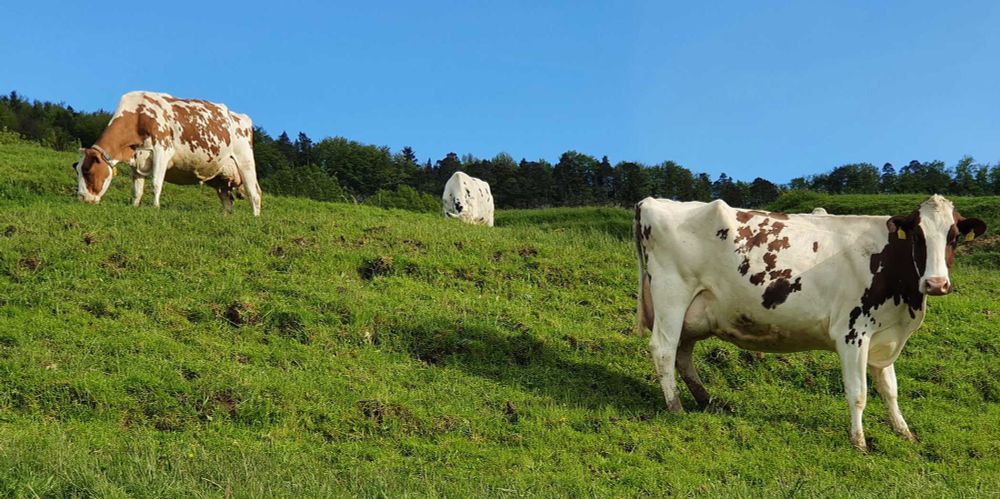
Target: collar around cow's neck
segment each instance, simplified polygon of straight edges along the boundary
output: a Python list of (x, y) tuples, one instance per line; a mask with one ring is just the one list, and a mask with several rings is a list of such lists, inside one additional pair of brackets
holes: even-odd
[(98, 145), (94, 144), (91, 149), (94, 149), (101, 153), (103, 158), (109, 165), (113, 165), (112, 161), (114, 161), (110, 154)]

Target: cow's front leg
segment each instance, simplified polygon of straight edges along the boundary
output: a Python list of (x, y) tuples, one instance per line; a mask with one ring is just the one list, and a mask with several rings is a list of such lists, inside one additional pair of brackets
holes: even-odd
[(671, 272), (663, 272), (655, 276), (651, 281), (650, 290), (654, 313), (650, 350), (660, 379), (661, 386), (669, 412), (683, 412), (676, 383), (675, 369), (677, 360), (677, 352), (685, 315), (692, 296), (682, 281), (669, 278)]
[(132, 191), (133, 199), (132, 204), (137, 207), (140, 206), (142, 196), (143, 196), (145, 177), (139, 175), (133, 172), (132, 175)]
[(897, 382), (893, 364), (889, 364), (887, 367), (881, 368), (874, 366), (870, 366), (876, 388), (880, 396), (883, 400), (887, 408), (891, 425), (895, 432), (911, 442), (916, 442), (916, 437), (912, 434), (900, 412), (897, 400)]
[(651, 339), (650, 349), (660, 382), (662, 391), (669, 411), (674, 412), (683, 412), (683, 407), (679, 399), (675, 374), (676, 354), (679, 336), (679, 328), (676, 333), (670, 330), (674, 328), (660, 324), (665, 321), (656, 316)]
[(857, 448), (861, 450), (867, 450), (862, 421), (863, 412), (866, 404), (867, 386), (866, 372), (868, 351), (868, 336), (862, 336), (853, 343), (847, 343), (842, 335), (837, 343), (837, 350), (841, 361), (843, 378), (846, 398), (848, 402), (851, 419), (850, 441)]
[(158, 208), (160, 207), (160, 197), (164, 182), (167, 167), (167, 163), (165, 160), (165, 154), (162, 152), (153, 150), (152, 159), (152, 173), (153, 199), (153, 205)]
[(244, 189), (251, 205), (254, 216), (260, 216), (262, 195), (256, 174), (254, 158), (251, 152), (235, 162), (243, 182)]

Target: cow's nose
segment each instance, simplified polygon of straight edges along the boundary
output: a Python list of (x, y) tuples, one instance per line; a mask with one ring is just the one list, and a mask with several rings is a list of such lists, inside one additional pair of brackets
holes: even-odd
[(947, 294), (950, 290), (950, 284), (947, 278), (943, 277), (931, 277), (926, 280), (926, 294), (934, 296), (939, 296)]

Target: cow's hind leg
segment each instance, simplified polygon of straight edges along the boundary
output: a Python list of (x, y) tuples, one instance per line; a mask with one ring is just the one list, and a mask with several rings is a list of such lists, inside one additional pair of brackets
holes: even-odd
[(908, 427), (900, 412), (897, 400), (897, 382), (893, 364), (889, 364), (887, 367), (881, 368), (874, 366), (870, 366), (871, 371), (877, 391), (884, 402), (887, 408), (891, 425), (895, 432), (901, 436), (912, 442), (916, 442), (916, 438), (911, 432)]
[[(841, 335), (837, 345), (837, 350), (841, 361), (844, 386), (846, 398), (848, 402), (851, 419), (850, 441), (857, 448), (861, 450), (867, 450), (862, 421), (863, 412), (866, 405), (867, 387), (866, 371), (868, 352), (868, 338), (862, 335), (856, 343), (847, 343)], [(846, 326), (843, 330), (847, 330)]]
[(693, 361), (693, 351), (697, 340), (682, 337), (677, 349), (676, 364), (677, 369), (680, 373), (682, 378), (700, 407), (704, 408), (709, 406), (711, 398), (708, 392), (699, 376)]

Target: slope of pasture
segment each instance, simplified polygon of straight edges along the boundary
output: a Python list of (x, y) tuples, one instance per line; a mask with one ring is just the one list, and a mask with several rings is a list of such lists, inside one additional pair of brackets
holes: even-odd
[(898, 364), (902, 409), (921, 441), (912, 445), (892, 435), (879, 398), (871, 396), (866, 419), (871, 452), (863, 455), (850, 447), (838, 364), (833, 353), (754, 356), (717, 341), (702, 344), (695, 356), (709, 387), (730, 409), (674, 415), (665, 412), (644, 338), (632, 336), (635, 278), (633, 248), (608, 211), (582, 209), (500, 213), (496, 229), (450, 223), (438, 216), (266, 196), (263, 217), (255, 221), (242, 201), (233, 216), (222, 216), (215, 194), (207, 189), (167, 187), (162, 209), (127, 207), (127, 183), (118, 178), (106, 202), (92, 207), (75, 202), (69, 165), (75, 158), (28, 145), (0, 145), (0, 496), (216, 496), (447, 495), (758, 495), (941, 496), (995, 494), (1000, 488), (1000, 335), (999, 268), (957, 264), (955, 295), (932, 300), (930, 319), (911, 340)]

